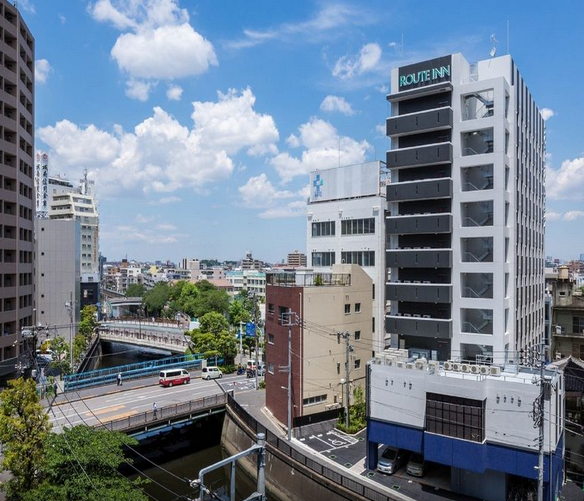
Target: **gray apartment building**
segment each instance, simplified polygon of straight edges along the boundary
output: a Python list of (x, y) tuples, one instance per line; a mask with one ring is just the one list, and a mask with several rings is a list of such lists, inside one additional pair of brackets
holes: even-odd
[(0, 200), (0, 379), (14, 373), (18, 357), (25, 352), (21, 331), (23, 327), (33, 325), (33, 255), (34, 209), (35, 205), (33, 183), (34, 107), (34, 76), (35, 42), (19, 12), (8, 0), (0, 0)]
[(437, 360), (449, 359), (485, 363), (503, 363), (517, 358), (516, 352), (544, 340), (545, 127), (543, 119), (513, 59), (508, 55), (470, 64), (460, 53), (393, 69), (392, 74), (391, 115), (387, 120), (387, 134), (391, 139), (391, 149), (387, 154), (387, 167), (391, 172), (391, 182), (387, 188), (388, 209), (386, 262), (390, 271), (385, 298), (392, 303), (386, 324), (392, 347), (409, 349), (414, 354)]
[(36, 303), (37, 322), (54, 329), (56, 333), (68, 340), (70, 333), (69, 329), (70, 319), (65, 303), (73, 299), (73, 320), (76, 324), (79, 320), (80, 300), (81, 265), (81, 221), (72, 219), (46, 219), (38, 218), (35, 223), (36, 261), (35, 277), (36, 291), (35, 295)]

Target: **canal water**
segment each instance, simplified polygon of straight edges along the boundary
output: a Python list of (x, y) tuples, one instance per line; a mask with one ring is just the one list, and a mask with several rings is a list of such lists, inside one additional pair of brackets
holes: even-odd
[[(174, 428), (157, 435), (142, 434), (136, 437), (139, 441), (139, 445), (126, 452), (127, 457), (132, 460), (133, 467), (124, 465), (122, 473), (133, 479), (139, 476), (149, 481), (142, 488), (147, 494), (160, 501), (185, 501), (185, 496), (195, 499), (198, 495), (198, 488), (191, 488), (188, 481), (196, 479), (200, 470), (225, 458), (220, 443), (224, 414), (216, 414), (178, 428)], [(155, 350), (145, 349), (123, 344), (106, 342), (102, 344), (103, 356), (97, 369), (165, 358), (171, 354)], [(217, 470), (205, 477), (205, 484), (218, 494), (228, 500), (230, 467)], [(236, 497), (238, 501), (245, 500), (255, 489), (255, 483), (239, 469), (236, 474)], [(278, 501), (270, 495), (270, 500)]]

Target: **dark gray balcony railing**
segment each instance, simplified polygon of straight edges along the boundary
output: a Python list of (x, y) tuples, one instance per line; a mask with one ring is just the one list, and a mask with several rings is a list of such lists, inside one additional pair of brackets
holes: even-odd
[(433, 199), (448, 198), (452, 196), (452, 179), (448, 178), (442, 179), (422, 180), (413, 182), (393, 183), (387, 186), (387, 201), (392, 202)]
[(449, 339), (452, 337), (452, 319), (437, 319), (425, 314), (396, 314), (386, 316), (386, 332), (391, 333), (398, 333), (404, 335), (409, 335), (432, 338)]
[(386, 122), (386, 131), (388, 136), (396, 136), (427, 131), (444, 129), (448, 128), (452, 128), (453, 120), (453, 112), (451, 107), (442, 108), (399, 116), (389, 117)]
[(403, 249), (401, 250), (388, 250), (386, 253), (386, 266), (389, 268), (393, 267), (400, 268), (450, 268), (452, 265), (452, 250), (430, 249)]
[(413, 166), (433, 165), (438, 164), (448, 163), (452, 162), (453, 153), (452, 148), (452, 144), (449, 142), (424, 146), (420, 146), (409, 148), (392, 150), (387, 152), (386, 159), (386, 164), (388, 169), (395, 168)]
[(351, 286), (351, 274), (321, 273), (310, 273), (306, 274), (290, 273), (266, 273), (266, 285), (286, 287), (305, 287), (328, 286)]

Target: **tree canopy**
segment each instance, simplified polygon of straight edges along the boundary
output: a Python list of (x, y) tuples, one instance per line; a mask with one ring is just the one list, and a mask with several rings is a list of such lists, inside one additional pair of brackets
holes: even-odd
[(170, 298), (171, 288), (167, 282), (157, 282), (153, 288), (146, 292), (143, 299), (147, 314), (154, 316), (162, 316), (162, 312)]
[(8, 388), (2, 392), (2, 398), (0, 404), (0, 441), (3, 445), (3, 452), (4, 458), (1, 464), (1, 469), (10, 471), (11, 477), (5, 484), (8, 499), (18, 499), (21, 494), (36, 487), (40, 480), (39, 464), (43, 462), (45, 454), (45, 443), (50, 431), (50, 425), (48, 416), (40, 404), (34, 380), (20, 378), (8, 382)]
[(137, 444), (137, 440), (119, 432), (92, 429), (84, 424), (70, 428), (66, 428), (59, 434), (51, 434), (47, 442), (45, 459), (40, 468), (41, 482), (22, 496), (23, 501), (55, 500), (98, 501), (110, 500), (123, 501), (144, 501), (149, 499), (138, 487), (145, 482), (141, 480), (132, 481), (117, 472), (123, 461), (130, 462), (124, 458), (124, 446)]
[(130, 284), (127, 289), (126, 292), (126, 297), (142, 297), (144, 296), (146, 292), (146, 288), (144, 284), (140, 284), (136, 283), (134, 284)]
[(92, 305), (87, 305), (81, 310), (80, 315), (80, 320), (77, 333), (89, 339), (92, 335), (95, 329), (99, 324), (96, 317), (97, 307)]

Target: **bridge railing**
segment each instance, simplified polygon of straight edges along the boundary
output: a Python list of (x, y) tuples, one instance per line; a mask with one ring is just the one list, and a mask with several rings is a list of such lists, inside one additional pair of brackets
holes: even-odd
[(266, 437), (266, 443), (269, 449), (271, 447), (280, 451), (286, 456), (299, 463), (318, 475), (324, 477), (333, 482), (336, 483), (368, 500), (375, 501), (394, 501), (395, 498), (383, 493), (383, 486), (378, 490), (347, 476), (339, 471), (330, 468), (292, 447), (287, 440), (276, 435), (270, 431), (260, 423), (240, 405), (236, 401), (232, 394), (227, 394), (227, 407), (251, 429), (254, 434), (264, 433)]
[(227, 395), (222, 393), (183, 403), (169, 405), (159, 409), (155, 412), (152, 410), (138, 414), (102, 423), (95, 428), (100, 429), (106, 429), (112, 431), (124, 431), (156, 424), (176, 417), (183, 416), (221, 406), (225, 405), (227, 401)]
[(177, 367), (194, 369), (201, 368), (204, 357), (200, 354), (193, 355), (192, 354), (164, 358), (155, 360), (113, 367), (68, 375), (64, 377), (64, 391), (69, 391), (115, 383), (117, 376), (121, 372), (123, 381), (155, 375), (161, 370)]

